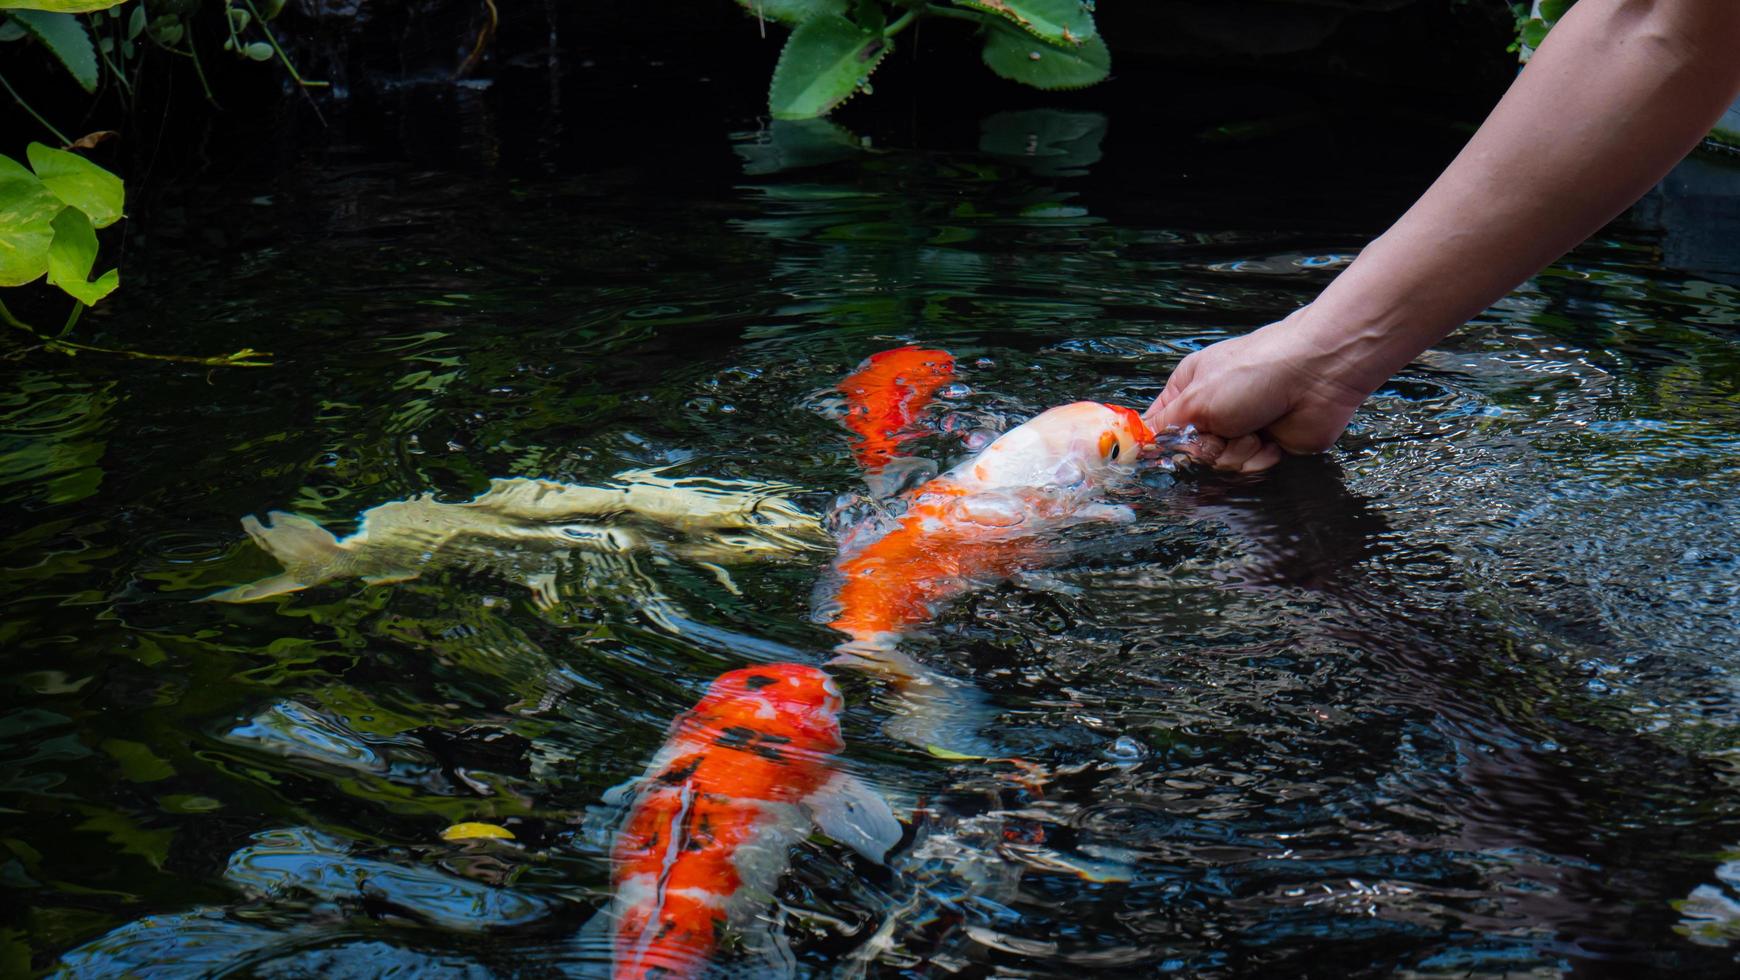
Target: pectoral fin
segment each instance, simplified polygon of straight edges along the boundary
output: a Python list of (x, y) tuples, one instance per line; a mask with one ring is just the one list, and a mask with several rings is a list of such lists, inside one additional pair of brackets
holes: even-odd
[(805, 806), (820, 831), (877, 863), (882, 863), (891, 849), (898, 844), (904, 830), (882, 795), (860, 779), (846, 772), (840, 772), (805, 800)]
[(293, 575), (285, 573), (217, 592), (197, 601), (205, 602), (246, 603), (301, 590), (310, 586)]

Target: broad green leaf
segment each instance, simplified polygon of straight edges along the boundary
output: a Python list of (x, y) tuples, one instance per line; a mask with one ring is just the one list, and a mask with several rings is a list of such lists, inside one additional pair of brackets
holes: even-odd
[(736, 0), (740, 5), (753, 16), (790, 25), (795, 25), (818, 16), (843, 16), (847, 6), (846, 0)]
[(126, 0), (0, 0), (0, 10), (26, 10), (68, 13), (86, 13), (106, 9), (120, 5)]
[[(10, 13), (12, 21), (22, 26), (58, 58), (87, 93), (94, 93), (97, 81), (97, 59), (87, 28), (72, 14), (29, 9), (18, 9)], [(5, 0), (0, 0), (0, 6), (5, 5)]]
[(120, 178), (77, 154), (52, 148), (39, 143), (30, 143), (26, 150), (32, 167), (45, 186), (65, 204), (83, 211), (97, 228), (107, 227), (123, 216), (124, 186)]
[(97, 253), (96, 235), (89, 218), (77, 208), (65, 206), (52, 222), (53, 236), (48, 258), (48, 282), (57, 286), (87, 306), (95, 304), (118, 286), (118, 270), (110, 270), (93, 283), (87, 280)]
[(1097, 35), (1097, 29), (1091, 14), (1080, 0), (955, 0), (956, 5), (996, 16), (1032, 35), (1055, 44), (1074, 46)]
[(892, 48), (892, 42), (839, 16), (831, 15), (810, 19), (796, 26), (783, 49), (773, 75), (769, 98), (771, 116), (780, 119), (812, 118), (826, 114), (866, 84), (869, 75)]
[(10, 158), (0, 155), (0, 287), (22, 285), (41, 277), (47, 271), (49, 250), (53, 235), (52, 221), (64, 206), (35, 175)]
[(1539, 6), (1539, 17), (1550, 25), (1555, 23), (1567, 13), (1574, 0), (1542, 0)]
[(1524, 24), (1520, 33), (1520, 41), (1529, 48), (1538, 48), (1543, 41), (1549, 30), (1549, 25), (1537, 17)]
[(0, 21), (0, 42), (9, 42), (18, 40), (28, 36), (24, 28), (11, 20)]
[(1109, 75), (1110, 55), (1102, 38), (1094, 36), (1078, 46), (1062, 47), (1048, 44), (1011, 28), (994, 25), (988, 32), (982, 55), (985, 64), (999, 76), (1044, 90), (1081, 89), (1104, 80)]

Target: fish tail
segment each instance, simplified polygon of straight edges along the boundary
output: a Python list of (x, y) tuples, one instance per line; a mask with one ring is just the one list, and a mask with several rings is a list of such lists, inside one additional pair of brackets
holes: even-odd
[(266, 525), (251, 515), (242, 519), (243, 528), (255, 543), (285, 567), (283, 573), (206, 596), (202, 601), (233, 603), (251, 602), (304, 589), (333, 578), (332, 569), (342, 550), (334, 536), (319, 524), (305, 517), (274, 510), (267, 515), (272, 524)]
[(262, 548), (287, 567), (330, 563), (341, 550), (334, 535), (313, 520), (297, 515), (273, 510), (267, 515), (272, 524), (264, 525), (251, 516), (244, 518), (242, 523), (250, 536)]

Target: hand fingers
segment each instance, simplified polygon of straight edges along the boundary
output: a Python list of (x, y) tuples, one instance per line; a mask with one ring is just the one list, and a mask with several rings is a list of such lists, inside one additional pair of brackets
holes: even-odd
[(1279, 462), (1286, 453), (1279, 445), (1273, 443), (1265, 443), (1260, 450), (1247, 459), (1240, 468), (1241, 473), (1255, 473), (1271, 468)]
[(1165, 388), (1144, 414), (1144, 421), (1152, 431), (1159, 431), (1169, 424), (1182, 424), (1187, 421), (1178, 419), (1179, 401), (1191, 384), (1196, 370), (1196, 355), (1192, 354), (1182, 360), (1169, 377)]
[(1216, 457), (1213, 464), (1215, 469), (1235, 472), (1242, 471), (1245, 463), (1258, 454), (1263, 448), (1262, 439), (1254, 434), (1248, 434), (1227, 441), (1224, 449)]

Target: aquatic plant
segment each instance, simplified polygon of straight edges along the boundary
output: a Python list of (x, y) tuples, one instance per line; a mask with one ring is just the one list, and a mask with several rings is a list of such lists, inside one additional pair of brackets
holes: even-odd
[(792, 27), (774, 70), (769, 91), (769, 110), (775, 119), (807, 119), (825, 115), (858, 92), (870, 93), (870, 76), (894, 48), (894, 37), (921, 20), (957, 19), (976, 26), (983, 41), (981, 60), (997, 75), (1041, 90), (1081, 89), (1107, 78), (1110, 68), (1110, 54), (1094, 23), (1091, 0), (950, 0), (949, 4), (904, 0), (736, 0), (764, 24), (769, 19)]
[[(105, 72), (124, 104), (130, 105), (140, 64), (150, 49), (190, 59), (206, 99), (216, 105), (216, 97), (205, 72), (193, 30), (193, 19), (203, 0), (81, 0), (0, 0), (0, 42), (34, 41), (47, 50), (86, 93), (96, 95)], [(267, 24), (284, 9), (285, 0), (222, 0), (220, 32), (209, 32), (206, 37), (223, 36), (222, 50), (258, 63), (278, 59), (296, 84), (303, 87), (324, 87), (329, 83), (303, 79)], [(25, 101), (2, 75), (0, 85), (25, 110), (64, 145), (74, 142)]]
[(99, 302), (119, 287), (119, 270), (110, 269), (91, 280), (98, 253), (97, 229), (109, 227), (123, 217), (125, 190), (121, 178), (75, 153), (33, 142), (27, 148), (29, 167), (0, 154), (0, 287), (19, 287), (43, 279), (72, 298), (74, 305), (58, 335), (50, 338), (19, 319), (0, 301), (0, 322), (36, 335), (46, 348), (69, 354), (87, 351), (153, 359), (184, 361), (212, 366), (265, 366), (260, 353), (249, 348), (219, 357), (146, 354), (95, 347), (64, 339), (86, 308)]

